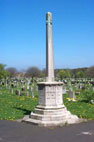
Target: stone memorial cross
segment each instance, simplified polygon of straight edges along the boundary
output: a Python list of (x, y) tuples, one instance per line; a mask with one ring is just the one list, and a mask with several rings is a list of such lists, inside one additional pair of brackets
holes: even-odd
[(63, 82), (55, 82), (54, 79), (54, 70), (53, 53), (52, 36), (52, 14), (49, 12), (47, 12), (46, 17), (46, 82), (39, 82), (38, 85), (39, 99), (38, 104), (35, 108), (33, 113), (32, 111), (28, 118), (27, 117), (23, 119), (23, 121), (39, 125), (44, 126), (56, 126), (61, 125), (66, 123), (70, 124), (78, 122), (78, 120), (79, 120), (77, 116), (71, 114), (66, 108), (63, 103), (62, 92), (62, 88)]

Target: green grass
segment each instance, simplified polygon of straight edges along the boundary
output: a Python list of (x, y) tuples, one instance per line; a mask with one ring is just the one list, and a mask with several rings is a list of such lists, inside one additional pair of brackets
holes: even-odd
[(30, 112), (34, 110), (34, 108), (38, 103), (38, 98), (36, 93), (35, 96), (37, 97), (33, 98), (29, 97), (31, 96), (17, 96), (13, 94), (9, 94), (7, 90), (3, 89), (4, 90), (0, 90), (0, 119), (3, 120), (13, 120), (21, 118), (25, 117), (23, 116), (26, 115), (30, 114)]
[[(34, 92), (35, 98), (31, 98), (33, 97), (22, 95), (24, 96), (16, 96), (15, 94), (11, 94), (4, 88), (0, 90), (0, 120), (12, 120), (19, 119), (24, 117), (24, 115), (28, 115), (33, 111), (35, 107), (38, 103), (38, 92)], [(69, 101), (67, 99), (68, 95), (66, 93), (64, 96), (64, 103), (67, 108), (72, 114), (76, 114), (78, 117), (83, 118), (90, 119), (94, 119), (94, 105), (89, 103), (85, 102), (86, 101), (82, 99), (78, 99), (81, 98), (81, 95), (78, 95), (77, 100), (79, 100), (75, 102)]]
[(91, 119), (89, 120), (94, 119), (94, 105), (86, 102), (86, 101), (81, 99), (80, 101), (79, 97), (80, 99), (81, 95), (79, 95), (78, 100), (79, 101), (72, 102), (74, 101), (69, 101), (67, 100), (68, 96), (66, 93), (64, 96), (64, 103), (67, 108), (71, 113), (76, 115), (81, 118), (89, 119)]

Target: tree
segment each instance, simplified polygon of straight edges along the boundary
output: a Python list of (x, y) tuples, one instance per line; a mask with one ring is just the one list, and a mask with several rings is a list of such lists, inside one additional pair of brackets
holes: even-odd
[(84, 76), (84, 75), (83, 71), (79, 71), (78, 73), (77, 71), (76, 77), (79, 78), (83, 78)]
[[(71, 69), (71, 75), (74, 79), (75, 78), (77, 77), (77, 73), (80, 72), (84, 72), (80, 74), (84, 74), (81, 76), (85, 77), (86, 75), (86, 71), (88, 68), (86, 66), (85, 68), (81, 68)], [(78, 74), (78, 76), (79, 76), (79, 75)]]
[(41, 77), (45, 77), (46, 75), (46, 69), (43, 69), (41, 72)]
[(86, 70), (86, 76), (92, 78), (94, 78), (94, 66), (92, 66)]
[(70, 72), (69, 70), (65, 70), (65, 78), (70, 78), (71, 77)]
[(8, 71), (5, 70), (5, 66), (7, 65), (1, 64), (0, 65), (0, 79), (8, 77), (10, 74), (9, 75)]
[(36, 77), (40, 77), (41, 73), (41, 70), (37, 67), (29, 67), (26, 72), (26, 76), (31, 76), (32, 78)]
[(70, 77), (70, 73), (69, 70), (63, 70), (59, 71), (58, 75), (61, 81), (63, 78), (69, 78)]
[(16, 76), (14, 75), (18, 72), (16, 68), (12, 67), (10, 67), (6, 69), (10, 74), (12, 76)]

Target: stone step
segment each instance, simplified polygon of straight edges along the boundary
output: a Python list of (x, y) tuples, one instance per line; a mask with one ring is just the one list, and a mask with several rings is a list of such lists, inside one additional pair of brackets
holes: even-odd
[(63, 113), (59, 115), (44, 115), (33, 113), (32, 113), (30, 117), (32, 119), (40, 120), (45, 121), (57, 121), (67, 119), (65, 118), (70, 116), (70, 114), (68, 113)]
[(66, 110), (66, 108), (54, 110), (48, 110), (38, 109), (36, 108), (34, 112), (37, 114), (50, 115), (61, 115), (63, 113), (69, 113), (70, 115), (70, 112)]
[(25, 122), (37, 125), (44, 126), (60, 126), (58, 125), (62, 126), (60, 125), (70, 124), (79, 123), (83, 121), (84, 120), (81, 120), (77, 117), (73, 115), (71, 115), (68, 119), (68, 117), (65, 119), (59, 120), (59, 121), (55, 119), (56, 120), (49, 120), (51, 121), (47, 120), (41, 120), (37, 119), (33, 118), (35, 119), (31, 118), (29, 118), (22, 121)]
[(56, 121), (57, 120), (53, 121), (43, 121), (29, 118), (26, 120), (24, 121), (31, 124), (33, 124), (41, 126), (49, 127), (52, 126), (59, 126), (64, 125), (68, 122), (66, 120)]

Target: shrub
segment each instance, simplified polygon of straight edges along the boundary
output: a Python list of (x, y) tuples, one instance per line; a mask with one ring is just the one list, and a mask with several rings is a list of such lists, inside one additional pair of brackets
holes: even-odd
[(93, 101), (94, 99), (94, 91), (88, 90), (87, 90), (83, 92), (83, 96), (86, 101), (90, 103), (92, 99)]

